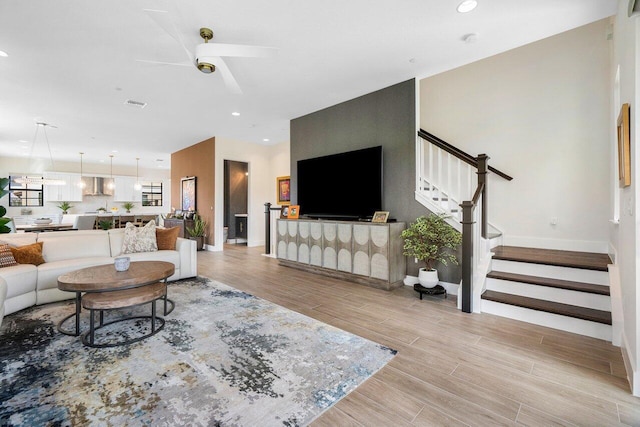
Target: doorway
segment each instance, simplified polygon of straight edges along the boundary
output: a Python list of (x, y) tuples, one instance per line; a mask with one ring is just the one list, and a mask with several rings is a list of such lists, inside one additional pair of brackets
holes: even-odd
[(248, 237), (248, 163), (229, 160), (224, 160), (224, 224), (223, 243), (240, 244), (247, 245)]

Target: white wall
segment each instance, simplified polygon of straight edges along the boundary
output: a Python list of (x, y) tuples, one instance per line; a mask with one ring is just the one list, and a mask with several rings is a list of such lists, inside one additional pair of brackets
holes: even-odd
[(613, 199), (620, 213), (618, 226), (612, 226), (610, 243), (618, 264), (620, 291), (623, 310), (623, 323), (621, 345), (629, 378), (636, 396), (640, 396), (640, 363), (638, 359), (640, 352), (640, 342), (637, 335), (640, 329), (638, 311), (640, 294), (637, 289), (638, 285), (638, 250), (640, 246), (636, 215), (640, 208), (637, 192), (640, 184), (640, 154), (637, 150), (637, 127), (640, 123), (640, 100), (637, 61), (640, 57), (640, 30), (639, 17), (627, 18), (627, 0), (620, 0), (614, 28), (614, 52), (611, 67), (612, 82), (619, 68), (619, 96), (609, 112), (613, 120), (617, 117), (622, 103), (629, 103), (631, 107), (631, 156), (632, 166), (631, 170), (632, 180), (631, 186), (619, 190), (619, 197)]
[(265, 224), (264, 203), (269, 202), (275, 205), (276, 197), (276, 176), (289, 175), (289, 142), (285, 142), (271, 146), (267, 146), (228, 139), (223, 137), (215, 137), (215, 204), (216, 208), (215, 219), (215, 246), (211, 250), (223, 250), (224, 198), (224, 159), (249, 163), (249, 194), (248, 217), (248, 246), (259, 246), (265, 244)]
[[(0, 157), (0, 177), (7, 177), (12, 174), (41, 174), (46, 171), (51, 171), (51, 164), (49, 159)], [(170, 169), (147, 169), (139, 168), (139, 179), (146, 181), (152, 180), (163, 181), (163, 207), (143, 207), (137, 202), (131, 213), (143, 213), (154, 214), (169, 213), (171, 204), (170, 179)], [(74, 214), (92, 211), (105, 206), (109, 209), (114, 206), (120, 208), (120, 213), (124, 212), (121, 202), (114, 202), (112, 196), (85, 196), (82, 202), (72, 202), (73, 207), (69, 212)], [(83, 166), (83, 175), (110, 176), (110, 163), (100, 164), (85, 164)], [(44, 207), (32, 207), (32, 215), (45, 215), (62, 213), (57, 206), (59, 202), (45, 202)], [(55, 172), (61, 172), (80, 173), (79, 162), (55, 162)], [(136, 177), (136, 167), (118, 166), (114, 164), (113, 175)], [(7, 207), (7, 216), (19, 216), (21, 208), (17, 207), (9, 207), (8, 195), (0, 199), (0, 205)]]
[[(506, 244), (540, 247), (607, 252), (610, 191), (610, 42), (606, 38), (608, 20), (598, 22), (483, 60), (421, 80), (420, 122), (422, 128), (472, 155), (487, 153), (490, 157), (489, 164), (515, 178), (509, 182), (492, 175), (489, 183), (489, 220), (504, 232)], [(557, 225), (551, 225), (553, 217), (557, 219)]]

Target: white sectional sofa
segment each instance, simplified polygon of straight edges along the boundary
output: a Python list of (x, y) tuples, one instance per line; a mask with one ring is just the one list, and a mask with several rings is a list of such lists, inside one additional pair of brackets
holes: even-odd
[[(0, 234), (0, 242), (7, 243), (11, 246), (21, 246), (43, 241), (43, 256), (45, 263), (39, 265), (25, 264), (0, 268), (0, 306), (2, 301), (3, 286), (2, 281), (6, 282), (6, 299), (4, 299), (4, 316), (31, 306), (74, 298), (75, 293), (60, 291), (57, 287), (57, 278), (65, 273), (86, 267), (113, 263), (115, 257), (120, 256), (124, 235), (124, 229), (114, 229), (106, 231), (102, 230), (68, 231), (35, 233)], [(196, 241), (177, 237), (176, 249), (127, 254), (133, 261), (151, 260), (172, 262), (175, 266), (175, 274), (168, 279), (170, 281), (197, 276), (197, 254)], [(0, 323), (2, 318), (2, 309), (0, 309)]]

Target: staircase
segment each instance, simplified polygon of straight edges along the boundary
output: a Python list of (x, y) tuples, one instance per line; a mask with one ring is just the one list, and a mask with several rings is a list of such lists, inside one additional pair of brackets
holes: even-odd
[(485, 291), (481, 294), (482, 304), (481, 312), (489, 313), (610, 341), (612, 337), (611, 326), (612, 322), (608, 280), (608, 266), (611, 262), (607, 254), (515, 247), (511, 246), (498, 246), (493, 249), (491, 269), (487, 275)]

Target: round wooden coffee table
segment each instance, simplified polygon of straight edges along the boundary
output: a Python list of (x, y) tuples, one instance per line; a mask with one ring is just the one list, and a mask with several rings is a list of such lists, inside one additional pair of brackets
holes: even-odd
[[(80, 316), (82, 305), (82, 293), (104, 293), (142, 287), (156, 282), (164, 281), (175, 273), (175, 267), (173, 263), (161, 261), (136, 261), (130, 263), (129, 269), (125, 271), (116, 271), (114, 264), (109, 264), (84, 268), (62, 275), (58, 277), (58, 288), (63, 291), (76, 292), (75, 300), (76, 306), (75, 312), (61, 320), (58, 325), (58, 329), (61, 333), (73, 336), (80, 336)], [(174, 303), (165, 297), (164, 315), (170, 314), (174, 307)], [(64, 323), (75, 316), (75, 331), (63, 328)], [(168, 303), (172, 306), (167, 310)]]

